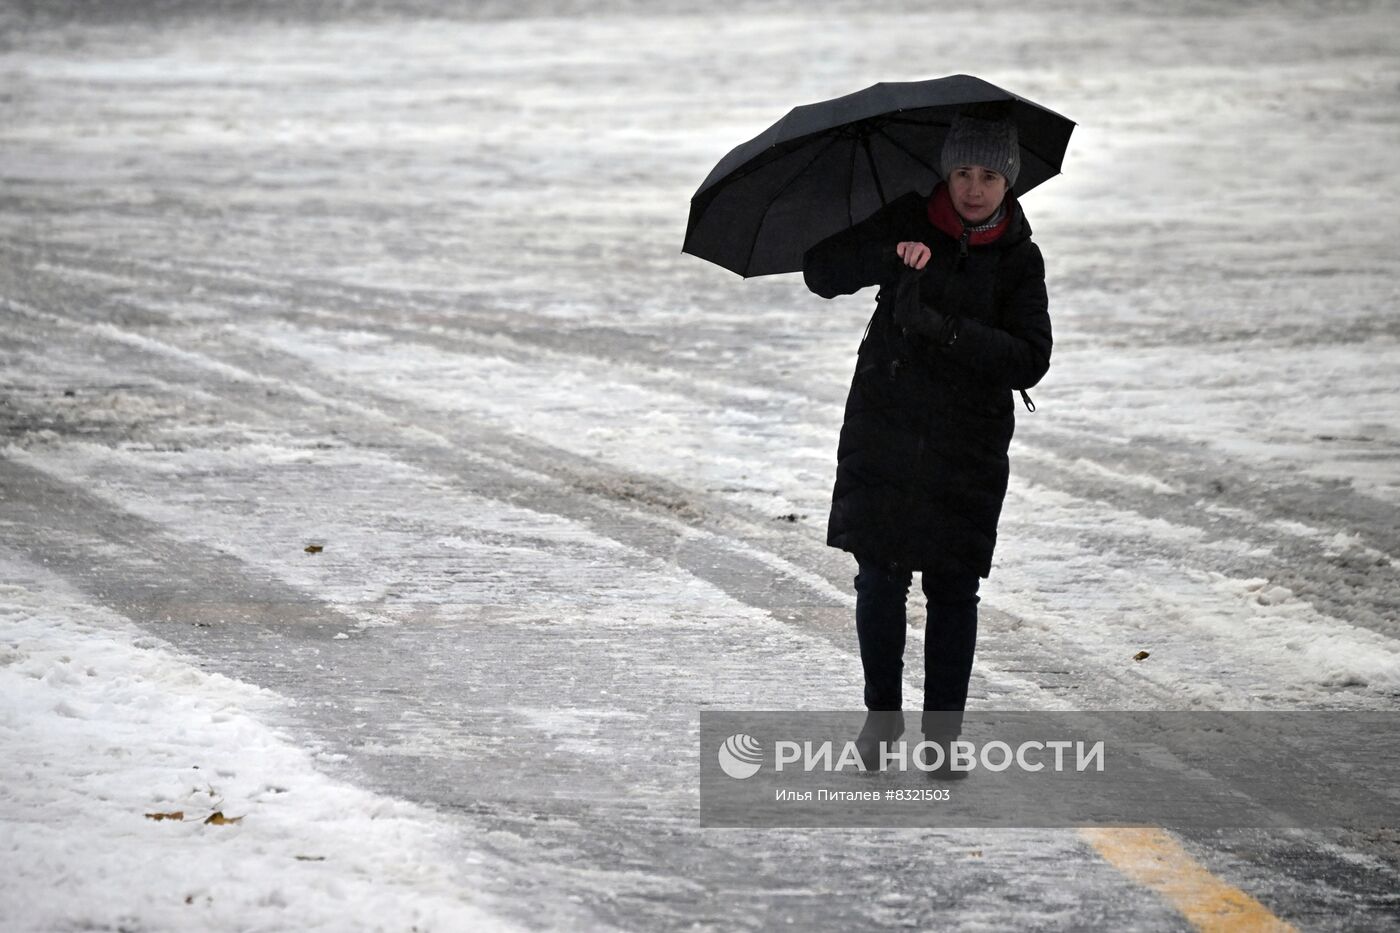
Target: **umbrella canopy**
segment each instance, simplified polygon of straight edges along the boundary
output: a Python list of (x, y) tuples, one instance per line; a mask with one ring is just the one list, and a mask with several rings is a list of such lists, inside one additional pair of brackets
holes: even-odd
[(956, 114), (975, 105), (1000, 105), (1003, 115), (1016, 125), (1021, 149), (1021, 171), (1014, 190), (1020, 195), (1058, 173), (1074, 122), (1035, 103), (973, 76), (958, 75), (917, 82), (880, 83), (840, 98), (797, 107), (758, 136), (732, 150), (714, 168), (693, 197), (683, 251), (709, 260), (746, 277), (801, 270), (803, 254), (815, 243), (868, 217), (883, 205), (910, 191), (930, 192), (941, 176), (938, 165), (945, 135)]

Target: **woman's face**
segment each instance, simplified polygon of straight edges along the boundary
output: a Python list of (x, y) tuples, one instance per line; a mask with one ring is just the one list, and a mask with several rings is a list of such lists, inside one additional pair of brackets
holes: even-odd
[(1006, 194), (1008, 188), (1005, 177), (999, 173), (982, 166), (968, 165), (955, 169), (948, 181), (949, 190), (954, 208), (963, 219), (972, 224), (978, 224), (990, 218), (1000, 205)]

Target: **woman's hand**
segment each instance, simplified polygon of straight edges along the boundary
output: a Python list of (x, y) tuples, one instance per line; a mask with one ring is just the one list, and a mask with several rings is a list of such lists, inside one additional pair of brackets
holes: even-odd
[(923, 243), (915, 241), (905, 241), (899, 243), (896, 248), (897, 255), (905, 265), (918, 270), (922, 270), (928, 262), (931, 256), (931, 249)]

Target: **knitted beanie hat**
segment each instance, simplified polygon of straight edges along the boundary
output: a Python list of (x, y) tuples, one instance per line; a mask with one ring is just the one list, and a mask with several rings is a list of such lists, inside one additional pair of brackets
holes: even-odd
[(941, 167), (946, 180), (957, 167), (968, 165), (979, 165), (994, 170), (1005, 177), (1009, 188), (1014, 185), (1020, 170), (1020, 152), (1015, 125), (1005, 120), (987, 120), (960, 114), (954, 120), (946, 137), (941, 157)]

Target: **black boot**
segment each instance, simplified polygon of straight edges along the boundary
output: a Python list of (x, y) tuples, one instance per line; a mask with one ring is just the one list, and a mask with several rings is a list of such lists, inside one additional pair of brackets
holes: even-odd
[(865, 771), (882, 770), (882, 753), (903, 734), (905, 726), (902, 711), (893, 711), (870, 711), (856, 740), (856, 747)]

